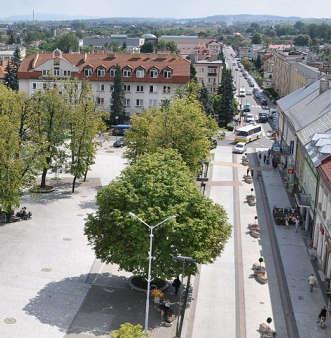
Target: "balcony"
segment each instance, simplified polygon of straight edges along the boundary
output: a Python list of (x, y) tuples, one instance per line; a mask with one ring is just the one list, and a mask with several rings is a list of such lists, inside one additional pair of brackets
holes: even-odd
[(217, 75), (217, 73), (208, 73), (208, 76), (216, 77)]

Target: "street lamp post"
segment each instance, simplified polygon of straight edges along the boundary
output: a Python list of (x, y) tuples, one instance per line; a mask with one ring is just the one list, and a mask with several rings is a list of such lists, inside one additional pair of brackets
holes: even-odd
[(168, 217), (159, 223), (153, 226), (151, 226), (132, 212), (129, 212), (129, 215), (133, 218), (138, 220), (142, 223), (147, 226), (150, 232), (149, 236), (150, 240), (149, 242), (148, 263), (148, 269), (147, 290), (146, 298), (145, 317), (145, 331), (147, 332), (148, 328), (149, 318), (149, 306), (150, 294), (151, 274), (152, 254), (153, 234), (153, 230), (162, 224), (168, 221), (172, 220), (176, 218), (176, 214)]
[[(186, 287), (185, 298), (183, 304), (182, 303), (182, 293), (180, 293), (179, 306), (179, 311), (177, 320), (176, 333), (176, 337), (180, 337), (183, 325), (184, 318), (186, 306), (187, 304), (188, 296), (190, 284), (190, 275), (188, 275), (187, 283)], [(184, 268), (186, 263), (192, 264), (196, 264), (196, 262), (192, 257), (177, 255), (179, 256), (173, 256), (173, 260), (177, 262), (181, 262), (182, 264), (182, 286), (183, 284), (184, 272)]]

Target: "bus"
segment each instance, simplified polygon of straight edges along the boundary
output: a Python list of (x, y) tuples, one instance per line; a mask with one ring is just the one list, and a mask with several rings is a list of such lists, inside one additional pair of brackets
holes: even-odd
[(235, 141), (238, 142), (243, 142), (247, 143), (260, 138), (262, 135), (262, 129), (260, 125), (249, 125), (236, 129), (235, 134)]
[(111, 129), (112, 129), (112, 135), (115, 136), (124, 136), (125, 131), (131, 127), (131, 125), (125, 124), (119, 124), (117, 125), (113, 125)]

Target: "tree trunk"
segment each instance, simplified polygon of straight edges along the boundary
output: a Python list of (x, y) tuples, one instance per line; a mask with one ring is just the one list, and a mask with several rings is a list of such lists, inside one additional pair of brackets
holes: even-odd
[(40, 188), (46, 188), (46, 177), (48, 169), (46, 168), (44, 168), (42, 174)]
[(72, 184), (72, 193), (74, 193), (75, 189), (75, 185), (77, 177), (78, 176), (74, 176)]
[(88, 171), (88, 168), (85, 172), (84, 177), (84, 182), (86, 182), (87, 175)]

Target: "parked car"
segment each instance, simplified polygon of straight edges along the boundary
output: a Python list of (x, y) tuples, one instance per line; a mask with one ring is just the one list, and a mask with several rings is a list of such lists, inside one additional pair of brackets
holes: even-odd
[(124, 145), (124, 139), (125, 138), (121, 137), (119, 138), (113, 143), (113, 147), (118, 148), (123, 147)]
[(260, 123), (264, 123), (268, 122), (268, 115), (264, 112), (260, 112), (259, 115), (259, 121)]
[(256, 122), (255, 117), (253, 114), (246, 114), (245, 119), (247, 123), (254, 123)]
[(238, 142), (238, 143), (234, 145), (233, 149), (233, 153), (236, 153), (241, 154), (245, 152), (246, 150), (246, 144), (243, 142)]

